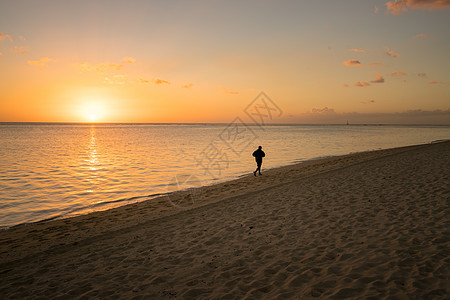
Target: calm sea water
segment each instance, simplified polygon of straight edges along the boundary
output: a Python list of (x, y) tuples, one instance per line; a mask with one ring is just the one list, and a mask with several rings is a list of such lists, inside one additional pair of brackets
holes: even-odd
[(0, 226), (5, 227), (28, 222), (101, 210), (137, 201), (147, 200), (157, 195), (193, 186), (206, 185), (235, 178), (250, 173), (256, 167), (251, 154), (260, 144), (266, 153), (263, 170), (319, 157), (330, 156), (362, 151), (425, 143), (450, 138), (450, 126), (354, 126), (314, 125), (273, 125), (261, 127), (238, 124), (227, 125), (211, 124), (183, 125), (102, 124), (98, 125), (66, 124), (1, 124), (0, 132)]

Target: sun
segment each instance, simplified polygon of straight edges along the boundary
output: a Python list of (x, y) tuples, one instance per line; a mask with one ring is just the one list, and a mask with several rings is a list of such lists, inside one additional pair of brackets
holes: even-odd
[(104, 118), (106, 114), (106, 109), (104, 105), (103, 106), (101, 102), (88, 101), (82, 105), (80, 112), (80, 117), (86, 122), (101, 122)]

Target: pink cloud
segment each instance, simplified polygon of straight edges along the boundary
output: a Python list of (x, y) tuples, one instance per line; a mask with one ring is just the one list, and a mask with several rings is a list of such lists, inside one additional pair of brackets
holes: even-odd
[(387, 12), (395, 15), (399, 15), (405, 12), (409, 9), (413, 9), (432, 10), (450, 7), (450, 0), (396, 0), (394, 1), (390, 1), (385, 4), (387, 8)]
[(365, 52), (365, 50), (363, 49), (350, 49), (350, 51), (357, 52)]
[(383, 77), (379, 74), (376, 74), (376, 79), (371, 81), (373, 83), (384, 83), (385, 81)]
[(344, 87), (349, 87), (349, 85), (347, 84), (343, 84)]
[(396, 72), (392, 72), (391, 75), (395, 77), (402, 76), (408, 75), (406, 74), (408, 73), (401, 71), (394, 71)]
[(362, 65), (359, 60), (353, 59), (346, 61), (343, 62), (344, 65), (349, 66), (360, 66)]
[(413, 37), (414, 38), (428, 38), (429, 36), (425, 34), (418, 34)]
[(356, 81), (354, 85), (354, 86), (359, 87), (365, 87), (370, 86), (370, 84), (366, 82), (364, 82)]
[(367, 65), (372, 66), (379, 66), (383, 65), (383, 63), (373, 62), (372, 63), (368, 63)]
[(387, 47), (386, 52), (387, 55), (395, 58), (400, 57), (400, 54), (396, 53), (388, 48)]
[(428, 82), (430, 83), (428, 84), (435, 85), (439, 84), (446, 85), (450, 85), (450, 82), (446, 83), (447, 82), (439, 82), (432, 80)]
[(377, 14), (379, 10), (380, 9), (376, 6), (374, 6), (374, 13)]
[(0, 31), (0, 41), (2, 41), (6, 39), (9, 39), (10, 42), (14, 41), (13, 40), (11, 35), (2, 33)]

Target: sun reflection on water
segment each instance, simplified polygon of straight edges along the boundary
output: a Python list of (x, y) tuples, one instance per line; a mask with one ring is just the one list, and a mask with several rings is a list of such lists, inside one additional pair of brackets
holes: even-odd
[(90, 129), (90, 140), (88, 150), (88, 160), (89, 168), (91, 171), (95, 171), (98, 169), (99, 163), (98, 155), (97, 150), (97, 142), (95, 130), (95, 126), (91, 126)]

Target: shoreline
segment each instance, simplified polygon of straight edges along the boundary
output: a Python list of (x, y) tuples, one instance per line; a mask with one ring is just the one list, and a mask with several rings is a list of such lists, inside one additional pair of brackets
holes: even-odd
[(387, 296), (394, 297), (427, 297), (444, 298), (448, 291), (448, 251), (450, 244), (448, 228), (448, 167), (450, 141), (348, 154), (266, 170), (261, 177), (248, 176), (195, 190), (173, 193), (171, 199), (163, 197), (75, 217), (12, 227), (0, 232), (0, 271), (3, 278), (0, 285), (4, 297), (16, 298), (51, 297), (139, 297), (176, 298), (267, 297), (274, 298), (311, 297), (358, 298)]
[[(8, 230), (12, 228), (27, 226), (31, 226), (35, 224), (40, 224), (60, 220), (75, 218), (88, 215), (93, 213), (102, 212), (148, 201), (153, 201), (156, 199), (163, 198), (178, 197), (179, 192), (180, 193), (184, 194), (193, 192), (193, 190), (203, 189), (233, 182), (247, 177), (251, 175), (251, 172), (249, 172), (230, 178), (217, 182), (213, 181), (209, 184), (179, 190), (171, 192), (164, 192), (140, 196), (136, 196), (129, 198), (113, 200), (106, 203), (99, 203), (76, 209), (76, 210), (54, 216), (40, 220), (31, 222), (24, 222), (9, 226), (0, 226), (0, 231)], [(326, 162), (330, 159), (336, 158), (337, 159), (347, 157), (351, 155), (355, 155), (380, 151), (392, 151), (399, 149), (426, 145), (435, 143), (446, 142), (450, 140), (437, 140), (425, 144), (421, 144), (374, 150), (369, 150), (358, 152), (352, 152), (341, 155), (331, 155), (316, 157), (300, 161), (294, 161), (289, 164), (266, 169), (262, 172), (275, 172), (280, 169), (281, 172), (284, 169), (288, 170), (300, 167), (304, 164), (323, 161)], [(103, 206), (101, 205), (109, 206), (104, 209), (92, 210), (91, 206)], [(140, 201), (132, 201), (138, 198), (148, 198)], [(119, 203), (121, 202), (128, 202), (130, 203), (114, 205), (114, 203)], [(188, 208), (181, 205), (181, 209)], [(88, 211), (84, 213), (79, 213), (79, 211)], [(174, 207), (180, 208), (176, 204)]]

